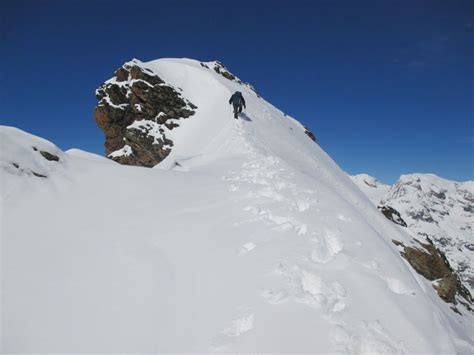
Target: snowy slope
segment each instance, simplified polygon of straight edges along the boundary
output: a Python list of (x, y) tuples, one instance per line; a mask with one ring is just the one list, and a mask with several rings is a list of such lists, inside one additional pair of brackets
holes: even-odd
[(385, 184), (381, 182), (375, 178), (369, 175), (365, 174), (357, 174), (359, 175), (349, 176), (352, 180), (377, 207), (380, 203), (380, 202), (385, 196), (390, 188), (390, 185)]
[[(58, 152), (54, 146), (32, 135), (7, 127), (1, 127), (3, 153), (6, 136), (8, 148), (1, 157), (2, 233), (2, 323), (4, 352), (229, 352), (470, 353), (474, 349), (471, 335), (472, 315), (457, 316), (436, 295), (430, 284), (413, 272), (391, 240), (407, 241), (409, 237), (402, 229), (387, 221), (328, 155), (305, 135), (303, 126), (259, 97), (247, 86), (229, 80), (191, 59), (166, 59), (140, 64), (156, 73), (169, 84), (182, 89), (183, 96), (197, 106), (196, 115), (184, 121), (179, 129), (171, 131), (174, 146), (170, 155), (154, 169), (123, 166), (81, 151)], [(41, 144), (55, 151), (60, 159), (45, 166), (46, 178), (12, 172), (12, 163), (47, 164), (29, 146)], [(227, 101), (236, 88), (244, 93), (248, 109), (240, 121), (233, 120)]]

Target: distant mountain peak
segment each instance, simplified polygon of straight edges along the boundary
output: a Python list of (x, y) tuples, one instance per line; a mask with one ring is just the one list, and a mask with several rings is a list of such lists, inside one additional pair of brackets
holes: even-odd
[[(474, 245), (472, 239), (474, 224), (474, 181), (457, 182), (444, 179), (433, 174), (426, 174), (414, 173), (400, 176), (399, 180), (392, 186), (385, 186), (381, 192), (377, 183), (371, 183), (377, 179), (362, 174), (351, 178), (367, 196), (374, 196), (373, 190), (384, 193), (376, 194), (376, 198), (370, 198), (382, 211), (387, 217), (388, 211), (392, 216), (395, 210), (404, 222), (417, 241), (412, 247), (419, 248), (423, 246), (424, 252), (432, 252), (435, 247), (447, 258), (448, 268), (452, 268), (467, 288), (466, 290), (452, 282), (448, 282), (454, 287), (457, 287), (472, 305), (472, 295), (474, 288)], [(404, 256), (420, 256), (415, 253), (407, 253), (405, 248)], [(367, 182), (374, 187), (367, 188)], [(452, 296), (443, 298), (452, 300)], [(437, 257), (433, 253), (431, 257)]]

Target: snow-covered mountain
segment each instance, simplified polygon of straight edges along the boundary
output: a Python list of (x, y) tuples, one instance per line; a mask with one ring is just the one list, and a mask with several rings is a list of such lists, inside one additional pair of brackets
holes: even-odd
[(376, 206), (390, 206), (400, 213), (402, 219), (406, 222), (411, 233), (421, 241), (431, 240), (434, 245), (445, 254), (450, 264), (459, 275), (472, 294), (474, 290), (474, 242), (473, 238), (474, 214), (474, 182), (470, 181), (461, 183), (444, 179), (432, 174), (411, 174), (401, 176), (399, 180), (392, 186), (380, 184), (372, 184), (369, 188), (365, 181), (374, 181), (374, 178), (367, 176), (362, 179), (362, 175), (352, 176), (353, 180), (372, 201)]
[[(160, 161), (153, 169), (125, 165), (79, 150), (62, 151), (49, 142), (12, 127), (0, 127), (0, 161), (2, 224), (2, 352), (214, 352), (473, 353), (472, 314), (460, 306), (457, 314), (437, 294), (426, 279), (414, 272), (392, 240), (408, 245), (412, 239), (405, 229), (388, 221), (323, 150), (310, 138), (302, 124), (282, 113), (227, 70), (215, 70), (215, 64), (185, 59), (163, 59), (146, 63), (134, 60), (135, 68), (156, 78), (150, 90), (159, 102), (157, 84), (171, 88), (165, 90), (180, 107), (191, 111), (187, 117), (165, 117), (150, 106), (146, 115), (124, 123), (128, 116), (105, 111), (99, 115), (108, 140), (108, 154), (113, 158), (135, 154), (133, 159), (118, 160), (123, 164), (146, 165)], [(227, 100), (235, 90), (243, 92), (248, 108), (239, 120), (234, 120)], [(125, 95), (135, 85), (130, 74), (120, 74)], [(161, 146), (149, 156), (142, 143)], [(132, 110), (110, 98), (112, 105)]]

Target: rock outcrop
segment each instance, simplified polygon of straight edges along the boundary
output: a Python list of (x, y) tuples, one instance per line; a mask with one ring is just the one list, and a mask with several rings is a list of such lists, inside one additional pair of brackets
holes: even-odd
[(463, 284), (457, 274), (450, 265), (444, 253), (434, 246), (430, 238), (427, 243), (423, 243), (415, 239), (417, 245), (407, 246), (400, 242), (394, 240), (393, 243), (402, 248), (401, 254), (417, 272), (428, 280), (432, 282), (433, 287), (445, 302), (453, 304), (452, 309), (459, 313), (458, 305), (462, 304), (468, 311), (472, 311), (473, 299), (469, 291)]
[(195, 112), (196, 106), (182, 96), (179, 89), (167, 84), (157, 74), (146, 68), (142, 67), (139, 60), (134, 59), (130, 62), (126, 63), (115, 72), (115, 76), (101, 85), (96, 91), (96, 96), (99, 101), (95, 111), (95, 119), (98, 125), (104, 132), (106, 137), (105, 148), (108, 157), (122, 164), (152, 167), (162, 161), (170, 152), (173, 146), (173, 141), (168, 137), (170, 131), (178, 127), (180, 120), (190, 118)]
[(315, 142), (316, 142), (316, 137), (313, 132), (312, 132), (305, 126), (303, 126), (305, 131), (305, 133), (309, 138)]
[(261, 97), (253, 86), (250, 84), (241, 80), (227, 69), (224, 64), (219, 61), (215, 61), (213, 62), (204, 63), (200, 62), (201, 66), (208, 69), (213, 70), (218, 74), (222, 75), (225, 78), (231, 81), (234, 81), (249, 88), (250, 89), (255, 92), (255, 93), (259, 98)]
[(406, 223), (403, 219), (398, 211), (393, 208), (389, 206), (385, 206), (381, 205), (383, 206), (378, 206), (378, 208), (386, 218), (390, 220), (394, 223), (399, 225), (403, 227), (407, 227)]

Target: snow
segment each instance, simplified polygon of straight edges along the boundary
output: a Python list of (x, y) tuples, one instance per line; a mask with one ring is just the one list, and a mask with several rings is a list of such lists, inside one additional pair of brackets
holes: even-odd
[[(129, 145), (124, 145), (124, 147), (109, 154), (108, 157), (112, 158), (114, 157), (125, 156), (129, 156), (132, 154), (133, 150)], [(151, 123), (155, 124), (154, 122)]]
[(113, 103), (109, 96), (105, 96), (104, 99), (107, 103), (108, 105), (113, 107), (116, 108), (123, 110), (129, 105), (127, 104), (123, 104), (117, 105)]
[[(301, 124), (256, 95), (250, 87), (233, 82), (189, 59), (164, 59), (140, 64), (157, 74), (171, 86), (182, 88), (182, 96), (198, 106), (195, 114), (169, 133), (174, 143), (171, 154), (154, 169), (112, 164), (76, 151), (61, 152), (52, 144), (19, 130), (1, 126), (0, 132), (8, 141), (2, 152), (2, 298), (3, 352), (190, 352), (427, 353), (472, 353), (472, 316), (461, 317), (450, 310), (400, 256), (391, 239), (407, 241), (411, 236), (385, 218), (320, 147), (307, 137)], [(234, 120), (227, 102), (232, 92), (238, 89), (244, 93), (248, 108), (241, 120)], [(16, 160), (27, 166), (48, 168), (48, 178), (14, 175), (7, 165)], [(40, 143), (60, 156), (60, 164), (47, 161), (28, 147)]]
[(353, 181), (364, 193), (377, 207), (383, 198), (387, 193), (390, 188), (390, 185), (386, 185), (375, 178), (369, 175), (365, 174), (358, 174), (350, 177)]
[(114, 161), (103, 156), (84, 151), (80, 149), (72, 148), (74, 149), (70, 149), (65, 152), (67, 156), (72, 156), (88, 160), (91, 162), (95, 162), (103, 164), (119, 164)]

